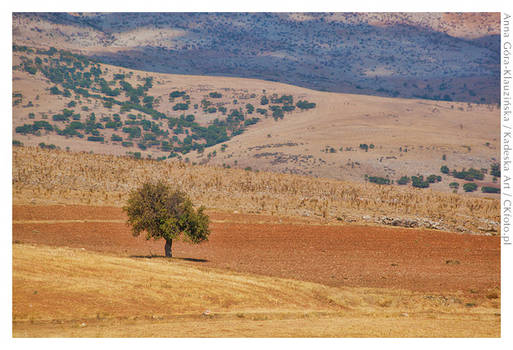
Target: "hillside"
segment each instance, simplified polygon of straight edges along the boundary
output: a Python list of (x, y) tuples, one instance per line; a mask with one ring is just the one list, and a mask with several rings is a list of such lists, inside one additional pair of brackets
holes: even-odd
[[(193, 163), (272, 171), (363, 182), (367, 180), (396, 182), (402, 177), (423, 176), (423, 184), (429, 175), (439, 178), (427, 185), (439, 191), (453, 191), (450, 183), (458, 183), (460, 193), (464, 184), (471, 180), (481, 187), (497, 187), (491, 168), (498, 160), (499, 109), (494, 106), (452, 102), (391, 98), (321, 92), (289, 85), (251, 79), (190, 76), (149, 73), (96, 63), (82, 56), (59, 50), (43, 50), (15, 45), (13, 79), (13, 139), (22, 144), (107, 154), (128, 155), (161, 160), (174, 157)], [(476, 178), (454, 175), (470, 167), (480, 173)], [(441, 166), (447, 166), (450, 173), (441, 173)]]
[(484, 103), (499, 103), (500, 45), (500, 13), (214, 13), (13, 13), (13, 40), (20, 45), (64, 48), (97, 58), (102, 62), (141, 70), (164, 73), (231, 76), (271, 80), (319, 90), (372, 95)]
[(410, 186), (385, 186), (368, 183), (359, 184), (351, 182), (261, 171), (257, 172), (200, 165), (193, 165), (173, 160), (167, 162), (83, 153), (77, 153), (29, 147), (13, 147), (13, 204), (82, 204), (120, 207), (126, 203), (129, 191), (146, 181), (159, 179), (180, 187), (188, 193), (196, 204), (205, 206), (211, 210), (225, 212), (252, 213), (290, 217), (311, 223), (348, 224), (352, 223), (426, 228), (489, 235), (498, 235), (500, 230), (500, 202), (498, 198), (476, 198), (459, 194), (437, 192), (430, 189), (417, 189)]

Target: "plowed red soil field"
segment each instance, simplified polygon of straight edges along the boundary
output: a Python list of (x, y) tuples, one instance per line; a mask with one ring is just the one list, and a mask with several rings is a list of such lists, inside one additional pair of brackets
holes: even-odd
[[(468, 235), (429, 230), (361, 226), (333, 225), (317, 225), (289, 218), (255, 215), (209, 213), (212, 221), (210, 240), (197, 246), (177, 241), (173, 245), (174, 258), (187, 260), (198, 265), (317, 282), (333, 286), (376, 287), (394, 288), (428, 292), (459, 291), (466, 293), (485, 293), (487, 289), (500, 287), (500, 237)], [(125, 222), (126, 218), (120, 208), (77, 206), (13, 206), (13, 242), (75, 247), (141, 258), (160, 258), (163, 253), (163, 241), (147, 241), (142, 237), (134, 238)]]

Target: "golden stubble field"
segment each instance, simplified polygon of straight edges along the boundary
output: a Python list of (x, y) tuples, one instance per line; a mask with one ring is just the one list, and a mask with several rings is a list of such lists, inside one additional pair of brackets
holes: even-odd
[(366, 224), (389, 224), (399, 226), (434, 228), (448, 231), (498, 235), (500, 228), (499, 200), (494, 198), (478, 198), (457, 194), (437, 192), (429, 189), (415, 189), (411, 187), (385, 186), (295, 175), (278, 174), (271, 172), (257, 172), (208, 166), (192, 165), (177, 161), (161, 162), (103, 155), (44, 150), (30, 147), (13, 147), (13, 204), (77, 204), (109, 206), (123, 206), (130, 191), (148, 180), (164, 180), (187, 191), (195, 203), (220, 211), (299, 217), (314, 222), (329, 224), (361, 223)]
[(500, 298), (496, 292), (476, 306), (474, 301), (457, 293), (438, 295), (430, 295), (398, 289), (338, 288), (302, 281), (246, 274), (211, 268), (201, 268), (179, 260), (129, 258), (86, 251), (82, 249), (24, 244), (13, 244), (13, 336), (18, 337), (434, 337), (500, 337)]

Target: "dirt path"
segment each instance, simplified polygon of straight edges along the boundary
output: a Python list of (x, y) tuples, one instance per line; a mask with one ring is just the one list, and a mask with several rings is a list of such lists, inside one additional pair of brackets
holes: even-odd
[[(292, 224), (291, 219), (254, 215), (211, 213), (212, 223), (210, 240), (200, 245), (191, 245), (181, 242), (173, 243), (174, 256), (198, 265), (317, 282), (333, 286), (378, 287), (407, 289), (427, 292), (460, 291), (464, 293), (485, 294), (487, 290), (500, 287), (500, 237), (466, 235), (428, 230), (355, 226), (314, 225), (303, 223)], [(121, 209), (113, 208), (76, 206), (13, 206), (13, 241), (18, 242), (72, 247), (144, 258), (163, 254), (163, 243), (132, 237)]]

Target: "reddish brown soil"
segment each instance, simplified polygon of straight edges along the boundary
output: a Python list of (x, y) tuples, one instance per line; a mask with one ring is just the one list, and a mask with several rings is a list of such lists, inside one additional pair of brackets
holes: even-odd
[[(212, 220), (210, 240), (197, 246), (175, 241), (173, 247), (174, 257), (190, 260), (199, 265), (316, 282), (336, 286), (379, 287), (396, 288), (430, 292), (456, 291), (484, 293), (487, 289), (500, 287), (500, 237), (466, 235), (428, 230), (356, 226), (335, 226), (304, 224), (292, 224), (290, 219), (283, 219), (253, 215), (211, 213)], [(163, 241), (147, 241), (142, 237), (132, 238), (129, 227), (122, 222), (126, 219), (120, 208), (87, 207), (83, 206), (13, 206), (13, 241), (18, 242), (84, 248), (90, 250), (140, 257), (163, 254)], [(54, 222), (60, 220), (119, 220), (119, 222)], [(26, 223), (30, 220), (49, 220), (49, 223)]]

